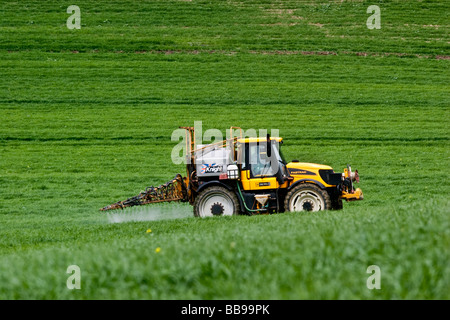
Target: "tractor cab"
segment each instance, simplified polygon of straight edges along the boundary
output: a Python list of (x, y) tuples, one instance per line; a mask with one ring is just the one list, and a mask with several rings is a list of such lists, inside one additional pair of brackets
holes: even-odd
[(246, 138), (237, 140), (237, 161), (241, 174), (241, 180), (244, 190), (259, 190), (279, 188), (281, 186), (287, 185), (286, 181), (292, 180), (287, 169), (286, 162), (283, 157), (280, 148), (282, 142), (282, 138), (276, 137), (268, 138)]

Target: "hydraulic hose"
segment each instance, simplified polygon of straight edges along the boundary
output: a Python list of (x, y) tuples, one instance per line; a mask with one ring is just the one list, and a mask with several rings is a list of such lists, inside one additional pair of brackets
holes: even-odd
[(266, 208), (260, 209), (250, 209), (248, 208), (241, 192), (240, 186), (238, 181), (237, 184), (237, 185), (240, 197), (241, 197), (242, 203), (243, 203), (246, 210), (250, 212), (258, 212), (262, 210), (267, 211), (267, 209)]

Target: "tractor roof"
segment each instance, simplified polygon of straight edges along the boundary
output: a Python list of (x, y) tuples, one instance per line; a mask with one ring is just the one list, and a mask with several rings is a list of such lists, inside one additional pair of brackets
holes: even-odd
[[(237, 142), (242, 143), (253, 143), (258, 142), (256, 143), (268, 141), (266, 137), (251, 137), (249, 138), (243, 138), (237, 139)], [(270, 137), (270, 140), (274, 140), (278, 142), (279, 143), (281, 142), (283, 138), (279, 137)]]

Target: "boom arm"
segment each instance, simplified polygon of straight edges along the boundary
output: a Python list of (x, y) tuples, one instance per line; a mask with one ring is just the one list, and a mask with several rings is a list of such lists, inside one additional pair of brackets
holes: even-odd
[(147, 187), (145, 191), (143, 191), (137, 195), (126, 200), (117, 202), (100, 209), (102, 211), (117, 209), (122, 209), (126, 207), (137, 206), (144, 205), (152, 203), (164, 202), (181, 201), (187, 201), (187, 192), (185, 180), (180, 174), (176, 174), (175, 178), (157, 187)]

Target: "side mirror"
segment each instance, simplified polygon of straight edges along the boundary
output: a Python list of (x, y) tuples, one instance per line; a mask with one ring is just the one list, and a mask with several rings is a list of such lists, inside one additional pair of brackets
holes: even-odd
[(267, 157), (270, 158), (271, 158), (272, 152), (271, 145), (270, 134), (267, 134), (267, 142), (266, 147)]

